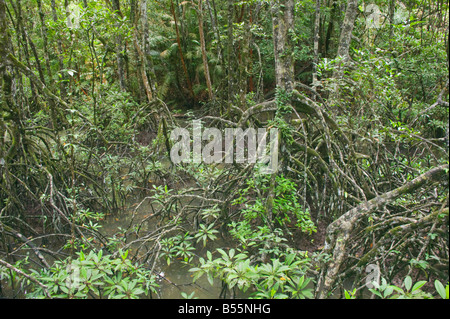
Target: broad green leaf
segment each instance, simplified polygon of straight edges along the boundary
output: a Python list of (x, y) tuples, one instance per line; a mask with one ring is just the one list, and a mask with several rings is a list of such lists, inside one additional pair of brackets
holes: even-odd
[(376, 295), (381, 298), (383, 298), (383, 297), (380, 292), (375, 289), (369, 289), (370, 291)]
[(388, 286), (384, 291), (384, 298), (385, 298), (392, 294), (394, 290), (392, 286)]
[(295, 257), (295, 254), (290, 254), (286, 256), (285, 263), (289, 265), (291, 264)]
[(437, 292), (438, 292), (442, 299), (446, 299), (446, 290), (442, 283), (439, 281), (437, 280), (436, 279), (434, 284)]
[(298, 282), (298, 287), (303, 287), (303, 283), (305, 278), (304, 277), (303, 275), (302, 278), (301, 276)]
[(133, 289), (132, 293), (136, 295), (137, 295), (141, 294), (145, 292), (143, 289), (139, 288), (134, 288), (136, 289)]
[(400, 288), (394, 285), (390, 286), (388, 287), (390, 287), (401, 294), (405, 294), (404, 293), (403, 289)]
[(427, 281), (420, 281), (415, 284), (414, 285), (411, 291), (413, 292), (421, 288), (426, 282)]
[(208, 281), (212, 287), (214, 280), (214, 279), (211, 273), (207, 273), (207, 277)]
[(409, 291), (411, 288), (412, 284), (412, 280), (410, 276), (407, 276), (404, 280), (404, 284), (407, 291)]

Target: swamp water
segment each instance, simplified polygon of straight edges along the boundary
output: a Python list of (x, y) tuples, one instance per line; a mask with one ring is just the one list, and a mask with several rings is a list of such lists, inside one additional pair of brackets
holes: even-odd
[[(188, 272), (192, 266), (187, 265), (179, 260), (172, 260), (168, 266), (165, 258), (159, 258), (153, 266), (153, 261), (147, 264), (149, 269), (153, 267), (153, 272), (157, 276), (158, 290), (158, 295), (152, 298), (169, 299), (179, 299), (183, 298), (181, 292), (189, 296), (194, 293), (193, 297), (201, 299), (215, 299), (219, 298), (222, 291), (222, 284), (220, 280), (215, 278), (212, 286), (205, 275), (193, 282), (192, 272)], [(135, 204), (130, 206), (138, 206), (138, 209), (129, 209), (127, 212), (121, 213), (116, 216), (109, 216), (101, 223), (102, 227), (100, 231), (105, 237), (110, 237), (116, 234), (120, 234), (122, 230), (127, 229), (132, 222), (135, 225), (140, 225), (140, 236), (153, 231), (155, 227), (152, 223), (153, 220), (141, 222), (147, 218), (152, 210), (150, 200), (140, 201), (136, 199)], [(232, 246), (234, 243), (228, 242), (219, 236), (213, 241), (208, 241), (205, 247), (200, 243), (194, 253), (199, 256), (206, 258), (206, 251), (214, 252), (217, 248), (226, 248)], [(235, 298), (248, 298), (249, 290), (245, 294), (236, 289), (236, 293)], [(129, 256), (134, 256), (138, 245), (129, 249)], [(233, 298), (233, 292), (228, 290), (225, 298)], [(132, 238), (127, 241), (132, 241)], [(141, 249), (142, 253), (145, 250)]]

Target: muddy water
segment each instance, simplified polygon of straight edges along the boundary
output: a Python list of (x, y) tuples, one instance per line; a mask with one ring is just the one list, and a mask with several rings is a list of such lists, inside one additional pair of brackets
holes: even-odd
[[(220, 279), (215, 279), (212, 286), (205, 275), (193, 282), (192, 273), (188, 270), (193, 266), (189, 266), (177, 260), (173, 261), (168, 266), (164, 258), (160, 258), (154, 266), (154, 272), (157, 276), (157, 282), (159, 285), (157, 298), (166, 299), (178, 299), (182, 298), (182, 292), (188, 295), (195, 294), (192, 296), (201, 299), (214, 299), (219, 298), (222, 290)], [(116, 216), (108, 216), (102, 223), (101, 231), (106, 237), (119, 236), (132, 224), (141, 226), (140, 236), (154, 230), (154, 226), (149, 222), (145, 222), (141, 225), (141, 221), (147, 217), (151, 211), (150, 203), (148, 199), (141, 203), (141, 200), (134, 199), (129, 207), (135, 207), (126, 212)], [(199, 256), (205, 257), (208, 250), (214, 252), (218, 247), (223, 248), (230, 247), (231, 243), (219, 238), (212, 242), (208, 242), (205, 248), (199, 244), (199, 249), (194, 252)], [(129, 256), (134, 256), (135, 247), (129, 248)], [(236, 290), (236, 298), (243, 298), (244, 294)], [(226, 297), (231, 298), (229, 290)], [(136, 238), (133, 234), (131, 237)], [(153, 264), (148, 267), (153, 267)]]
[(168, 266), (161, 265), (159, 268), (163, 271), (164, 278), (157, 279), (160, 286), (158, 290), (159, 297), (163, 299), (177, 299), (182, 298), (181, 292), (183, 292), (190, 296), (193, 292), (195, 297), (202, 299), (214, 299), (219, 298), (221, 290), (221, 285), (219, 280), (215, 280), (213, 286), (210, 285), (206, 277), (204, 276), (197, 280), (194, 285), (191, 275), (188, 271), (188, 266), (179, 263), (175, 263)]

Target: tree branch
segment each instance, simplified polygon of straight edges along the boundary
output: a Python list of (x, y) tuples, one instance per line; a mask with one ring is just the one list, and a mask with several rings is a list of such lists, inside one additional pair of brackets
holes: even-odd
[(331, 290), (339, 271), (339, 269), (346, 256), (346, 247), (350, 234), (358, 220), (368, 214), (388, 204), (402, 195), (412, 192), (429, 182), (438, 180), (443, 175), (448, 173), (449, 164), (445, 164), (434, 168), (421, 175), (407, 183), (391, 191), (378, 196), (368, 201), (362, 203), (347, 212), (328, 226), (324, 252), (331, 254), (331, 261), (327, 266), (322, 268), (322, 272), (318, 282), (316, 293), (319, 299), (326, 298), (328, 294)]

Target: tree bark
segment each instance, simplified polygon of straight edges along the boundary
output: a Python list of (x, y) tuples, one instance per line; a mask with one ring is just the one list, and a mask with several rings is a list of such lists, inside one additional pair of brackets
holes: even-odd
[[(60, 70), (64, 70), (64, 61), (62, 53), (63, 52), (61, 39), (58, 35), (57, 41), (58, 57), (58, 61)], [(66, 91), (65, 86), (66, 84), (64, 80), (68, 77), (64, 73), (61, 75), (63, 80), (64, 81), (60, 81), (60, 90), (62, 99), (64, 99), (66, 95)], [(53, 20), (55, 24), (57, 23), (58, 19), (55, 0), (51, 0), (52, 16)]]
[(317, 86), (317, 66), (319, 59), (319, 41), (320, 19), (320, 10), (321, 0), (316, 0), (315, 14), (314, 33), (314, 41), (313, 70), (313, 87)]
[(202, 4), (203, 0), (199, 0), (198, 5), (198, 19), (199, 29), (200, 43), (202, 55), (202, 59), (204, 68), (204, 75), (205, 77), (209, 100), (213, 100), (214, 98), (210, 76), (207, 56), (205, 40), (204, 34), (203, 23), (203, 8)]
[(143, 51), (145, 58), (144, 63), (144, 67), (146, 75), (149, 80), (151, 89), (154, 96), (156, 93), (156, 77), (153, 62), (150, 53), (150, 49), (148, 41), (149, 33), (149, 27), (148, 8), (148, 4), (147, 0), (143, 0), (142, 5), (142, 12), (141, 17), (142, 23), (142, 37)]
[(211, 4), (209, 0), (206, 0), (206, 4), (207, 4), (211, 22), (211, 25), (216, 38), (217, 44), (217, 53), (218, 59), (222, 65), (224, 65), (222, 49), (222, 45), (220, 37), (220, 31), (217, 25), (218, 21), (216, 8), (214, 0), (211, 0)]
[(44, 54), (44, 58), (46, 63), (47, 73), (50, 80), (51, 82), (52, 78), (52, 74), (49, 55), (48, 42), (47, 34), (48, 34), (47, 28), (45, 22), (45, 15), (42, 8), (42, 2), (41, 0), (37, 0), (37, 3), (39, 12), (39, 16), (41, 24), (41, 33), (43, 41)]
[(343, 76), (344, 70), (345, 65), (349, 58), (349, 51), (352, 35), (353, 30), (358, 8), (358, 0), (348, 0), (346, 11), (341, 31), (337, 55), (338, 58), (342, 58), (342, 60), (335, 69), (333, 73), (333, 78), (339, 79)]
[[(155, 74), (152, 61), (151, 60), (149, 52), (148, 37), (148, 33), (147, 0), (144, 0), (139, 4), (140, 20), (136, 19), (134, 21), (134, 36), (133, 43), (135, 47), (138, 57), (138, 63), (137, 67), (138, 71), (138, 74), (142, 81), (142, 86), (144, 87), (145, 93), (149, 102), (153, 99), (156, 94), (156, 81)], [(141, 45), (139, 43), (139, 20), (142, 28)]]
[(180, 36), (177, 19), (173, 3), (173, 0), (171, 0), (171, 11), (173, 16), (175, 27), (177, 40), (178, 48), (179, 53), (182, 66), (185, 76), (188, 87), (188, 89), (193, 103), (196, 99), (193, 91), (192, 84), (185, 62), (182, 47)]
[(227, 50), (228, 66), (227, 70), (228, 90), (228, 100), (231, 104), (233, 100), (234, 90), (234, 83), (232, 73), (233, 75), (233, 64), (234, 66), (233, 60), (234, 56), (233, 35), (233, 25), (234, 19), (233, 10), (234, 4), (233, 0), (228, 0), (228, 37)]
[(336, 16), (338, 8), (338, 3), (337, 5), (336, 0), (332, 0), (332, 9), (330, 15), (330, 20), (328, 23), (325, 39), (323, 44), (324, 46), (323, 50), (325, 58), (329, 56), (331, 36), (333, 32)]
[[(116, 57), (118, 69), (119, 82), (119, 86), (121, 90), (122, 91), (126, 91), (126, 78), (124, 60), (124, 48), (122, 36), (119, 33), (116, 37)], [(118, 18), (122, 19), (123, 17), (122, 12), (121, 14), (120, 4), (119, 0), (112, 0), (112, 3), (113, 9)]]
[[(293, 31), (294, 23), (294, 0), (275, 0), (271, 8), (272, 14), (273, 42), (274, 48), (275, 70), (276, 84), (277, 88), (283, 92), (288, 96), (293, 92), (294, 86), (294, 71), (293, 44), (288, 32)], [(275, 195), (275, 190), (276, 184), (275, 179), (278, 172), (273, 172), (271, 175), (266, 204), (266, 211), (267, 217), (271, 222), (273, 214), (273, 203)], [(282, 144), (281, 133), (278, 141), (279, 166), (283, 171), (286, 167), (284, 159), (288, 159), (287, 148)], [(283, 112), (282, 116), (285, 122), (289, 124), (291, 120), (289, 113)], [(276, 101), (283, 103), (289, 103), (289, 101)], [(277, 113), (281, 110), (277, 109)]]
[(272, 16), (273, 38), (275, 65), (275, 74), (277, 87), (281, 88), (287, 92), (291, 92), (293, 89), (294, 71), (293, 48), (293, 44), (289, 36), (289, 31), (293, 30), (294, 22), (294, 0), (276, 0), (272, 7)]
[(11, 48), (10, 42), (10, 38), (8, 28), (6, 12), (6, 4), (4, 0), (0, 0), (0, 77), (2, 81), (2, 90), (6, 89), (4, 84), (8, 83), (12, 71), (11, 66), (7, 58)]

